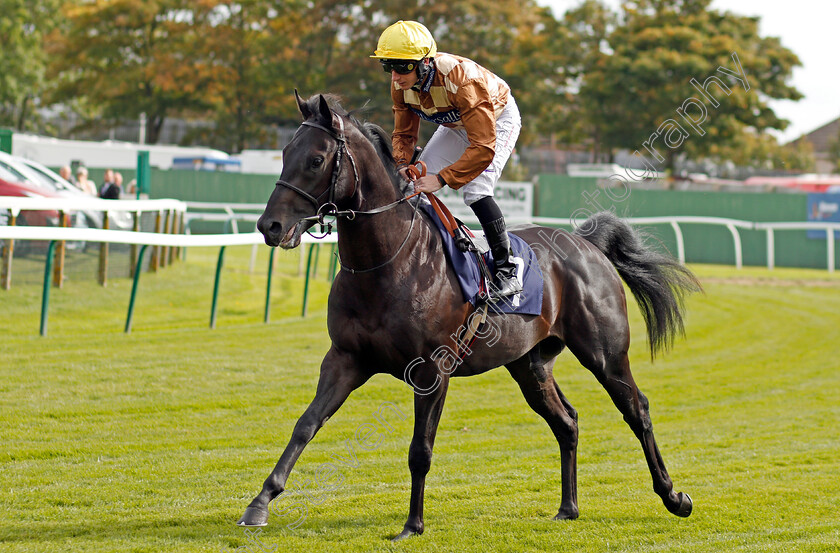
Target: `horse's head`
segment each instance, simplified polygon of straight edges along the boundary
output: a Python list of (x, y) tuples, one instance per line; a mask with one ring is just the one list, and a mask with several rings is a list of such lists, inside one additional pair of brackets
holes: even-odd
[(355, 193), (358, 183), (357, 168), (346, 143), (347, 137), (343, 116), (333, 111), (324, 96), (320, 95), (307, 101), (302, 100), (296, 90), (295, 95), (304, 121), (289, 144), (284, 149), (282, 173), (257, 224), (268, 245), (293, 248), (299, 245), (302, 234), (317, 222), (316, 215), (335, 208), (335, 204)]

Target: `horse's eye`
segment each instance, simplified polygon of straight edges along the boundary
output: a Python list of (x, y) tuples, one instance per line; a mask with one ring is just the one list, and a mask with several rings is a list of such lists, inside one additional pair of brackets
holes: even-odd
[(315, 169), (319, 168), (323, 163), (325, 159), (321, 156), (316, 156), (312, 161), (312, 168)]

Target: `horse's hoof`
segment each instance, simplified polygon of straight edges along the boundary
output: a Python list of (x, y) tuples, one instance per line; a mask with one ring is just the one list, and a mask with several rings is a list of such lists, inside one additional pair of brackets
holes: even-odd
[(565, 520), (573, 520), (579, 518), (579, 511), (577, 507), (569, 508), (561, 507), (558, 512), (553, 518), (554, 521)]
[(693, 507), (693, 503), (690, 497), (687, 493), (682, 492), (678, 493), (679, 504), (675, 510), (668, 509), (675, 515), (681, 517), (688, 517), (692, 513)]
[(255, 507), (247, 507), (245, 512), (242, 517), (238, 521), (236, 525), (246, 527), (260, 527), (267, 526), (268, 510), (266, 509)]
[(416, 531), (408, 529), (404, 529), (401, 533), (391, 539), (392, 542), (400, 541), (413, 536), (417, 536), (422, 534), (423, 530)]

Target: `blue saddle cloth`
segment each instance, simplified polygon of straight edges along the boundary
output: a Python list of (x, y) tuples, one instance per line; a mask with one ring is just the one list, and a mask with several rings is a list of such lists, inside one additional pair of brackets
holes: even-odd
[[(541, 315), (543, 291), (543, 277), (535, 254), (530, 246), (523, 240), (514, 234), (508, 232), (513, 254), (513, 259), (518, 268), (518, 277), (524, 289), (521, 293), (501, 299), (491, 304), (491, 310), (502, 313), (510, 313), (526, 315)], [(482, 301), (482, 294), (486, 293), (487, 285), (482, 283), (482, 274), (475, 256), (472, 252), (463, 252), (459, 249), (430, 204), (421, 203), (419, 207), (432, 221), (438, 229), (442, 237), (446, 255), (456, 274), (465, 300), (474, 305)], [(487, 252), (484, 257), (492, 275), (495, 270), (495, 266), (491, 253)]]

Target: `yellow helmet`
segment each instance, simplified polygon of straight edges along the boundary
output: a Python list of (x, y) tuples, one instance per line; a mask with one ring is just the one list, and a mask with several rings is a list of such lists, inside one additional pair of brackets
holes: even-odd
[(371, 58), (386, 59), (419, 60), (428, 57), (433, 57), (437, 51), (436, 44), (429, 30), (421, 23), (414, 21), (405, 21), (401, 20), (385, 29), (379, 39), (377, 48)]

